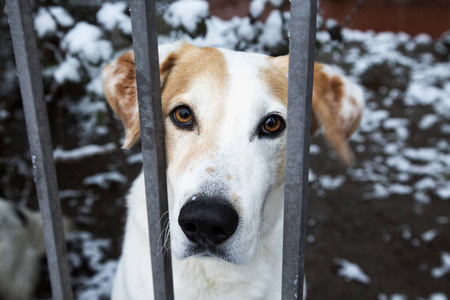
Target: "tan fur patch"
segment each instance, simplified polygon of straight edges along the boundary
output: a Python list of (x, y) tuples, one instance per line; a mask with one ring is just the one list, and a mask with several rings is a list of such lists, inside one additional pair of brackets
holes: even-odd
[[(169, 119), (166, 122), (166, 152), (168, 161), (174, 162), (177, 167), (177, 173), (180, 174), (191, 164), (214, 151), (215, 147), (214, 141), (218, 132), (218, 127), (221, 123), (222, 115), (228, 82), (228, 73), (225, 58), (221, 52), (214, 48), (197, 48), (186, 43), (176, 54), (177, 56), (176, 63), (171, 67), (171, 71), (165, 80), (162, 95), (163, 114), (167, 117), (173, 105), (182, 102), (191, 107), (195, 115), (196, 107), (195, 103), (187, 103), (187, 100), (180, 98), (180, 95), (187, 93), (196, 85), (200, 84), (204, 93), (208, 95), (208, 101), (214, 101), (214, 110), (210, 112), (209, 119), (207, 122), (197, 118), (192, 132), (186, 132), (186, 130), (181, 130), (172, 125)], [(180, 153), (180, 148), (185, 151)], [(191, 137), (186, 139), (187, 135)]]
[(349, 165), (353, 163), (354, 157), (346, 142), (348, 138), (348, 127), (352, 125), (347, 122), (342, 122), (340, 115), (342, 109), (344, 93), (344, 84), (342, 80), (338, 75), (331, 78), (326, 73), (322, 71), (322, 67), (318, 64), (316, 65), (314, 77), (313, 96), (313, 112), (319, 123), (320, 124), (325, 136), (344, 162)]
[[(343, 105), (344, 95), (345, 95), (344, 84), (340, 76), (334, 76), (330, 78), (328, 74), (324, 72), (324, 66), (315, 62), (314, 69), (314, 78), (312, 107), (311, 130), (312, 136), (321, 127), (326, 138), (335, 149), (343, 161), (347, 164), (352, 164), (354, 159), (353, 155), (346, 142), (357, 128), (361, 118), (360, 114), (356, 121), (352, 120), (346, 120), (343, 122), (340, 115)], [(289, 56), (285, 56), (273, 58), (271, 62), (274, 68), (281, 70), (282, 73), (287, 74), (288, 70)], [(358, 106), (353, 98), (353, 105)]]
[(287, 94), (288, 88), (287, 90), (288, 82), (287, 77), (279, 69), (273, 68), (262, 68), (259, 75), (264, 83), (267, 88), (268, 86), (269, 93), (277, 99), (283, 104), (287, 107)]
[(126, 130), (124, 148), (128, 148), (138, 140), (140, 131), (139, 128), (139, 115), (136, 100), (137, 102), (137, 97), (135, 77), (134, 58), (133, 50), (121, 55), (115, 63), (109, 64), (103, 68), (104, 86), (104, 90), (108, 101), (112, 108), (124, 124)]

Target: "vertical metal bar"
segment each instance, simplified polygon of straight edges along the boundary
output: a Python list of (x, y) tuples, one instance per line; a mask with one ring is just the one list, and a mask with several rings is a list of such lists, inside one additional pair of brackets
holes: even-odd
[(166, 238), (166, 226), (168, 222), (168, 209), (167, 194), (164, 128), (162, 113), (158, 51), (156, 24), (155, 0), (130, 0), (131, 9), (133, 41), (138, 99), (144, 172), (146, 191), (150, 244), (153, 278), (154, 300), (169, 300), (174, 298), (173, 291), (171, 257), (169, 249), (170, 240)]
[(291, 0), (289, 71), (288, 76), (288, 106), (285, 192), (284, 215), (283, 254), (282, 299), (302, 299), (303, 293), (305, 249), (305, 231), (308, 185), (309, 157), (310, 136), (312, 101), (312, 90), (314, 66), (314, 54), (317, 6), (317, 0)]
[(33, 16), (29, 0), (7, 0), (7, 8), (12, 37), (13, 45), (18, 73), (28, 135), (30, 149), (33, 165), (34, 178), (36, 185), (43, 225), (44, 236), (51, 281), (53, 299), (60, 299), (69, 300), (73, 299), (69, 276), (61, 211), (58, 195), (58, 186), (52, 152), (52, 146), (47, 113), (43, 95), (43, 85), (33, 25)]

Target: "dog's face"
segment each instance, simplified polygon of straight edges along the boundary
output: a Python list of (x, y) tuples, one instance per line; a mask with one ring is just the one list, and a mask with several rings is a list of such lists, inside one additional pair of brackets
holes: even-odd
[[(169, 197), (171, 242), (172, 250), (177, 257), (184, 258), (192, 255), (216, 257), (239, 265), (247, 262), (254, 256), (261, 235), (265, 235), (281, 216), (283, 196), (287, 101), (287, 57), (274, 58), (258, 54), (244, 53), (212, 48), (198, 48), (185, 43), (160, 47), (160, 66), (163, 114), (165, 125), (168, 191)], [(110, 104), (125, 124), (126, 130), (125, 147), (129, 147), (139, 138), (139, 123), (134, 76), (133, 52), (128, 52), (104, 69), (105, 91)], [(313, 116), (313, 131), (317, 129), (322, 121)]]

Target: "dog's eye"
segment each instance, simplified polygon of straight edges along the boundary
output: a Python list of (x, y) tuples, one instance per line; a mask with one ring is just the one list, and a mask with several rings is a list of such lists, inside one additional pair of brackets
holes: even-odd
[(269, 115), (263, 122), (260, 129), (260, 136), (272, 136), (276, 135), (280, 133), (284, 130), (285, 126), (284, 120), (279, 116), (277, 115)]
[(193, 115), (189, 107), (183, 105), (177, 107), (173, 109), (170, 115), (172, 120), (178, 127), (191, 129), (193, 124)]

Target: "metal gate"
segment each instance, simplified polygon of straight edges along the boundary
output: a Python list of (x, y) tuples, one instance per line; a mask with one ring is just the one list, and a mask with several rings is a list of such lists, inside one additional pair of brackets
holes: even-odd
[[(308, 179), (312, 89), (314, 64), (314, 53), (317, 0), (292, 0), (291, 4), (289, 73), (285, 194), (284, 215), (282, 291), (282, 300), (302, 298), (303, 292), (305, 249), (305, 231)], [(43, 85), (33, 25), (33, 17), (30, 0), (6, 0), (24, 110), (34, 174), (43, 226), (53, 298), (68, 300), (73, 299), (69, 276), (61, 211), (58, 196), (58, 187), (53, 157), (47, 112), (44, 100)], [(164, 132), (162, 116), (155, 5), (155, 0), (130, 0), (133, 41), (135, 56), (144, 173), (145, 179), (154, 293), (155, 300), (167, 300), (174, 299), (170, 255), (157, 255), (165, 243), (157, 243), (168, 217), (165, 213), (168, 209), (166, 183)]]

